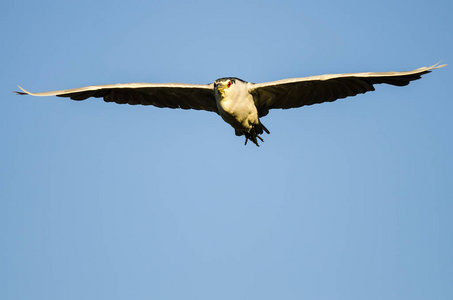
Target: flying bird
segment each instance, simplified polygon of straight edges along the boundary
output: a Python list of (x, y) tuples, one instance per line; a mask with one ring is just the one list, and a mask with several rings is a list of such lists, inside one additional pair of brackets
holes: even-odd
[(245, 145), (249, 140), (259, 147), (258, 140), (263, 141), (260, 135), (264, 132), (270, 133), (268, 129), (262, 124), (260, 119), (268, 114), (270, 109), (290, 109), (318, 103), (329, 102), (375, 90), (374, 85), (383, 83), (398, 86), (404, 86), (437, 68), (447, 66), (437, 64), (430, 67), (423, 67), (412, 71), (402, 72), (380, 72), (336, 74), (286, 79), (263, 83), (251, 83), (235, 77), (226, 77), (215, 80), (212, 84), (152, 83), (134, 83), (90, 86), (79, 88), (38, 93), (31, 93), (19, 86), (22, 92), (14, 92), (21, 95), (69, 97), (74, 100), (84, 100), (91, 97), (102, 98), (107, 102), (114, 102), (119, 104), (144, 105), (150, 105), (161, 107), (202, 110), (214, 112), (221, 116), (223, 120), (233, 127), (237, 136), (245, 136)]

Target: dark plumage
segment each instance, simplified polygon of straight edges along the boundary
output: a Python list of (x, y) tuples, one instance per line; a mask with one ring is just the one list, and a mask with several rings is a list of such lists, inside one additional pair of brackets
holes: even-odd
[(245, 135), (246, 141), (250, 140), (258, 146), (258, 139), (263, 140), (260, 136), (263, 132), (269, 133), (266, 127), (260, 122), (260, 118), (266, 116), (270, 109), (287, 109), (331, 101), (375, 90), (374, 85), (383, 83), (398, 86), (404, 86), (437, 68), (442, 68), (446, 65), (435, 65), (406, 72), (355, 73), (347, 74), (337, 74), (287, 79), (257, 84), (244, 81), (235, 77), (226, 77), (218, 79), (213, 83), (204, 85), (192, 84), (170, 83), (159, 84), (155, 83), (136, 83), (90, 86), (73, 89), (39, 93), (31, 93), (21, 88), (23, 92), (15, 92), (22, 95), (67, 97), (71, 99), (80, 101), (91, 97), (102, 98), (107, 102), (114, 102), (119, 104), (144, 105), (151, 105), (159, 107), (204, 110), (214, 112), (218, 114), (235, 129), (236, 135)]

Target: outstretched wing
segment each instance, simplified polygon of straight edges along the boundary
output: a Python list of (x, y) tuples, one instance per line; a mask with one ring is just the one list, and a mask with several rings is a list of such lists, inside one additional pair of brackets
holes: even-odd
[(39, 93), (31, 93), (18, 86), (24, 92), (15, 92), (24, 96), (26, 94), (36, 96), (51, 96), (68, 97), (74, 100), (84, 100), (91, 97), (102, 98), (107, 102), (114, 102), (119, 104), (144, 105), (152, 105), (158, 107), (204, 110), (218, 112), (215, 99), (213, 84), (204, 85), (172, 83), (159, 84), (151, 83), (132, 83), (128, 84), (120, 84), (89, 86), (80, 88)]
[(399, 86), (405, 86), (411, 81), (420, 79), (422, 75), (428, 73), (434, 69), (446, 66), (447, 65), (435, 65), (430, 67), (425, 67), (406, 72), (357, 73), (345, 74), (336, 74), (316, 76), (301, 78), (286, 79), (272, 82), (261, 83), (252, 85), (250, 91), (253, 95), (255, 103), (260, 117), (267, 115), (270, 109), (280, 108), (283, 109), (295, 108), (307, 105), (326, 102), (331, 102), (346, 97), (364, 93), (368, 91), (374, 91), (373, 85), (384, 83)]

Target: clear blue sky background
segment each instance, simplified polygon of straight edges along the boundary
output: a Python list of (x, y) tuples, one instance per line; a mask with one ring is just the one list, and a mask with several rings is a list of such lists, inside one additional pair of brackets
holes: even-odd
[(0, 299), (157, 299), (161, 300), (249, 299), (453, 299), (453, 239), (452, 230), (453, 196), (452, 93), (453, 65), (438, 70), (406, 87), (378, 86), (376, 92), (326, 104), (285, 111), (272, 111), (263, 121), (270, 131), (260, 149), (235, 136), (233, 129), (213, 113), (111, 104), (96, 99), (80, 102), (55, 97), (39, 98), (12, 95), (17, 84), (36, 92), (102, 84), (136, 82), (162, 82), (209, 83), (220, 77), (233, 76), (255, 82), (333, 73), (410, 70), (442, 61), (453, 64), (453, 1), (238, 1), (16, 1), (2, 2), (0, 13), (1, 50), (0, 171)]

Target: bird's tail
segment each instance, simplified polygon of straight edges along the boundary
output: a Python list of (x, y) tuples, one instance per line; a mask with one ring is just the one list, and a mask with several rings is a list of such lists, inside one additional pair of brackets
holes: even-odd
[(251, 130), (247, 132), (248, 131), (235, 130), (236, 136), (240, 136), (244, 135), (246, 139), (245, 141), (245, 145), (247, 145), (248, 140), (252, 141), (255, 145), (259, 147), (258, 140), (258, 138), (261, 142), (265, 141), (259, 136), (265, 132), (268, 134), (270, 134), (269, 130), (260, 122), (259, 124), (253, 126)]

